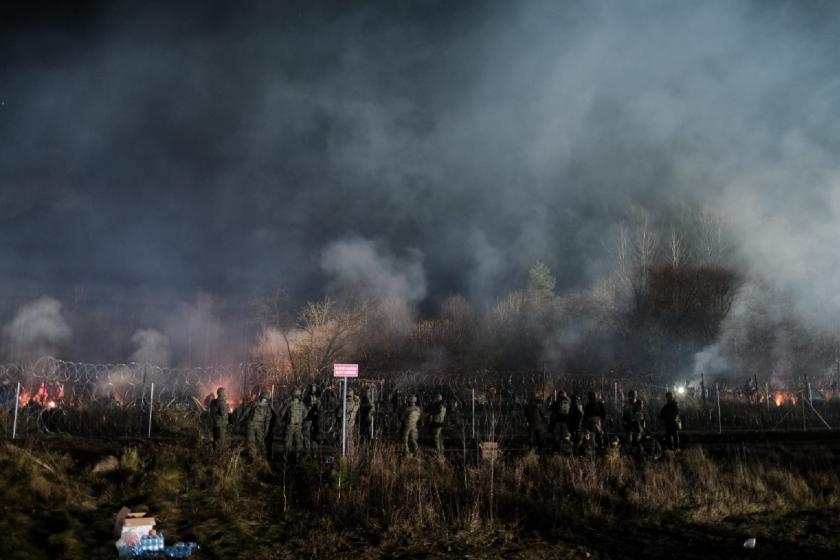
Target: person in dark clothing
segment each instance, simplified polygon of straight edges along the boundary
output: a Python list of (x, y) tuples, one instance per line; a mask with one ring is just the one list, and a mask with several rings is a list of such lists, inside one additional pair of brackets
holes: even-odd
[(584, 428), (590, 432), (596, 446), (600, 447), (604, 447), (605, 443), (604, 438), (604, 425), (606, 417), (606, 409), (604, 403), (595, 392), (588, 392), (588, 399), (583, 412), (583, 422)]
[(550, 411), (550, 416), (548, 429), (554, 443), (555, 447), (559, 449), (564, 438), (564, 434), (568, 432), (568, 420), (571, 407), (571, 401), (564, 390), (558, 393), (557, 399), (552, 403)]
[(572, 395), (570, 410), (568, 418), (568, 424), (569, 432), (571, 433), (573, 441), (577, 444), (580, 438), (580, 433), (583, 417), (583, 408), (577, 395)]
[(682, 424), (680, 416), (679, 406), (671, 392), (665, 392), (666, 402), (660, 412), (659, 418), (665, 429), (667, 442), (672, 450), (678, 450), (680, 446), (679, 437), (679, 432), (682, 428)]
[(539, 452), (543, 452), (545, 441), (546, 419), (543, 407), (542, 393), (537, 392), (527, 404), (525, 408), (525, 414), (528, 424), (529, 444), (532, 450)]

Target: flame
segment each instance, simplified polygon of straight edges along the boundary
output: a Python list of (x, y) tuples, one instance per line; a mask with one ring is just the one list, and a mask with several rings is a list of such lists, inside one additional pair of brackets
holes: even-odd
[(52, 409), (56, 408), (57, 405), (55, 401), (53, 400), (51, 400), (47, 402), (47, 408)]

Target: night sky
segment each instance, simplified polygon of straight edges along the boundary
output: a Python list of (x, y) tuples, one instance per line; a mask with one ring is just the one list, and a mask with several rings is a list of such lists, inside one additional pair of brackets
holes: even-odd
[(166, 308), (208, 294), (220, 301), (252, 298), (282, 287), (293, 303), (315, 298), (340, 282), (370, 281), (373, 275), (352, 269), (365, 259), (390, 274), (415, 303), (428, 306), (455, 292), (482, 304), (522, 285), (528, 265), (541, 258), (555, 270), (559, 293), (591, 285), (609, 269), (609, 240), (634, 208), (663, 215), (690, 204), (720, 214), (732, 223), (742, 267), (769, 275), (816, 307), (840, 308), (830, 279), (840, 272), (837, 117), (840, 106), (840, 6), (832, 2), (248, 2), (135, 2), (4, 2), (0, 10), (0, 268), (6, 302), (52, 294), (63, 301), (79, 291), (100, 302), (128, 300)]

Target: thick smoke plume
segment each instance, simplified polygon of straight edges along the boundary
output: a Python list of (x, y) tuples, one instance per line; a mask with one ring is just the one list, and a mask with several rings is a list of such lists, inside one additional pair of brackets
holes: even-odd
[(131, 359), (135, 362), (163, 367), (169, 366), (172, 354), (168, 337), (156, 330), (152, 329), (143, 329), (137, 331), (132, 337), (132, 343), (137, 347)]
[[(524, 285), (528, 267), (540, 259), (553, 271), (559, 301), (538, 350), (547, 361), (565, 362), (595, 339), (604, 363), (629, 352), (599, 314), (576, 323), (567, 314), (592, 309), (593, 300), (626, 307), (629, 267), (616, 276), (615, 232), (644, 212), (655, 217), (658, 245), (646, 247), (661, 260), (686, 209), (699, 209), (728, 224), (732, 246), (724, 265), (742, 277), (768, 282), (800, 323), (836, 331), (840, 302), (834, 280), (840, 273), (840, 165), (837, 161), (839, 7), (833, 3), (736, 1), (536, 2), (432, 2), (416, 8), (402, 3), (252, 3), (229, 12), (210, 2), (100, 7), (64, 22), (22, 17), (0, 39), (6, 62), (0, 70), (0, 136), (16, 139), (0, 152), (0, 219), (6, 226), (0, 259), (5, 292), (16, 298), (3, 321), (10, 321), (19, 302), (49, 291), (87, 323), (74, 351), (92, 360), (118, 347), (123, 359), (134, 351), (129, 339), (150, 324), (170, 337), (174, 363), (229, 361), (261, 327), (227, 310), (283, 287), (293, 308), (346, 290), (388, 296), (411, 320), (461, 293), (481, 314)], [(717, 344), (731, 362), (725, 331), (659, 336), (656, 312), (640, 346), (665, 355), (670, 368), (691, 371), (697, 344)], [(795, 348), (787, 328), (782, 320), (775, 331), (781, 347)], [(94, 306), (120, 308), (109, 315), (87, 311)], [(522, 328), (543, 330), (542, 320)]]
[(62, 315), (62, 304), (50, 296), (43, 296), (38, 299), (30, 302), (22, 306), (9, 324), (4, 327), (4, 333), (11, 349), (10, 353), (15, 361), (24, 361), (38, 358), (42, 356), (55, 354), (61, 347), (70, 341), (72, 333), (71, 329)]

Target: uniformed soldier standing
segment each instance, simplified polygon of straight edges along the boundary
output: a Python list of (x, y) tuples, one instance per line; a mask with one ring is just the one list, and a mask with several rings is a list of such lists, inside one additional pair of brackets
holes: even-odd
[[(360, 405), (359, 397), (354, 394), (353, 389), (348, 389), (346, 401), (346, 439), (347, 453), (349, 456), (352, 452), (354, 439), (354, 430)], [(340, 405), (337, 411), (337, 422), (340, 427), (342, 420), (341, 416), (342, 412)]]
[(318, 394), (318, 388), (315, 384), (311, 384), (304, 400), (304, 404), (307, 408), (307, 412), (304, 418), (302, 430), (305, 449), (313, 454), (317, 452), (320, 442), (320, 411), (321, 403)]
[(542, 452), (544, 448), (546, 420), (543, 408), (542, 392), (536, 392), (529, 401), (525, 408), (525, 414), (528, 425), (529, 447), (538, 452)]
[(623, 411), (623, 421), (628, 440), (631, 445), (640, 445), (646, 422), (644, 408), (644, 403), (642, 399), (638, 398), (635, 390), (628, 391), (628, 398)]
[(674, 397), (672, 392), (665, 392), (666, 402), (660, 412), (660, 420), (664, 426), (668, 443), (672, 450), (678, 450), (680, 446), (679, 437), (679, 432), (682, 426), (679, 407)]
[(217, 397), (211, 401), (209, 411), (210, 411), (212, 427), (213, 449), (216, 451), (223, 449), (226, 445), (229, 409), (226, 399), (226, 393), (224, 387), (219, 387), (217, 391)]
[(418, 444), (417, 440), (418, 434), (418, 423), (422, 414), (421, 408), (416, 405), (417, 400), (416, 396), (411, 395), (406, 406), (403, 410), (401, 417), (402, 426), (401, 431), (405, 447), (406, 453), (415, 453), (418, 448)]
[(571, 406), (571, 402), (565, 391), (561, 390), (558, 394), (557, 398), (551, 407), (551, 412), (549, 422), (549, 431), (554, 441), (555, 446), (559, 449), (566, 433), (570, 433), (568, 423)]
[(430, 422), (429, 426), (435, 448), (441, 454), (444, 448), (442, 434), (447, 411), (442, 394), (437, 394), (429, 409), (429, 418)]
[(305, 448), (302, 427), (307, 411), (305, 406), (301, 400), (301, 390), (295, 389), (292, 395), (292, 399), (285, 411), (284, 418), (286, 429), (286, 433), (284, 450), (287, 456), (290, 454), (295, 458), (299, 457), (301, 453)]
[(603, 426), (605, 421), (606, 413), (606, 409), (604, 403), (595, 392), (588, 392), (588, 400), (584, 408), (583, 422), (584, 428), (590, 432), (595, 444), (600, 447), (604, 447), (605, 443)]
[(360, 416), (360, 428), (361, 436), (363, 440), (371, 441), (373, 438), (373, 420), (375, 412), (375, 405), (371, 397), (370, 390), (363, 391), (359, 412)]
[(248, 423), (246, 437), (249, 455), (253, 461), (259, 457), (265, 457), (267, 453), (265, 442), (271, 420), (272, 413), (269, 403), (269, 395), (263, 391), (260, 396), (257, 404), (252, 409)]

